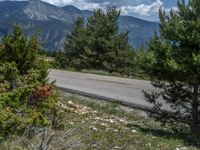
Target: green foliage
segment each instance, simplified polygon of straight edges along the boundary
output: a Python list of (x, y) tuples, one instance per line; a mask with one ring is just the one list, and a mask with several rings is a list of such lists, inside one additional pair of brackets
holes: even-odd
[(70, 62), (68, 57), (67, 57), (65, 53), (61, 52), (58, 52), (56, 55), (55, 60), (54, 67), (59, 68), (67, 68), (65, 67), (70, 66), (71, 62)]
[(128, 68), (130, 69), (134, 62), (133, 57), (134, 59), (134, 53), (131, 47), (128, 42), (128, 33), (119, 33), (118, 28), (118, 19), (120, 15), (120, 11), (119, 11), (114, 7), (111, 8), (108, 8), (106, 12), (100, 9), (96, 10), (91, 17), (90, 16), (86, 22), (83, 18), (78, 18), (74, 24), (73, 30), (72, 30), (70, 35), (67, 36), (65, 43), (64, 52), (58, 54), (56, 58), (57, 66), (62, 67), (73, 67), (78, 70), (85, 69), (99, 69), (106, 70), (110, 72), (116, 72), (123, 73), (127, 72)]
[(89, 45), (89, 41), (87, 33), (87, 31), (85, 28), (85, 22), (82, 18), (78, 18), (75, 22), (74, 24), (74, 28), (72, 29), (71, 34), (67, 36), (65, 43), (65, 57), (69, 59), (68, 61), (70, 64), (68, 65), (71, 65), (78, 69), (81, 68), (88, 67), (89, 63), (87, 59), (88, 59), (88, 53), (90, 53), (90, 50), (88, 46)]
[[(20, 76), (20, 75), (15, 78), (15, 80), (4, 80), (0, 85), (0, 103), (2, 108), (0, 112), (1, 113), (5, 115), (1, 115), (2, 119), (1, 120), (0, 126), (2, 133), (0, 133), (3, 137), (4, 136), (8, 134), (24, 132), (23, 131), (28, 125), (35, 126), (37, 122), (38, 124), (36, 125), (47, 125), (47, 118), (43, 115), (45, 115), (45, 111), (43, 110), (47, 110), (53, 107), (46, 107), (46, 103), (49, 105), (55, 105), (56, 101), (51, 101), (51, 96), (46, 97), (42, 97), (41, 103), (32, 103), (33, 99), (32, 96), (35, 92), (37, 88), (35, 87), (40, 86), (44, 85), (43, 84), (40, 80), (40, 72), (37, 70), (30, 70), (26, 75)], [(16, 67), (13, 67), (14, 69), (8, 68), (15, 71)], [(1, 69), (4, 70), (7, 74), (7, 69)], [(38, 118), (36, 118), (36, 114), (38, 114)], [(8, 65), (3, 65), (7, 67)], [(39, 97), (36, 98), (39, 99)]]
[(1, 47), (0, 58), (2, 63), (7, 62), (11, 62), (9, 63), (15, 62), (17, 67), (20, 72), (20, 74), (26, 74), (29, 69), (34, 68), (34, 67), (36, 63), (35, 62), (37, 58), (37, 54), (39, 47), (39, 42), (36, 36), (34, 35), (33, 35), (29, 38), (31, 39), (27, 41), (20, 27), (21, 26), (15, 25), (14, 28), (12, 35), (4, 37), (2, 41), (3, 45), (2, 49)]
[(28, 41), (24, 36), (20, 27), (15, 25), (14, 29), (13, 34), (4, 38), (2, 42), (2, 46), (0, 48), (0, 113), (0, 137), (5, 137), (11, 134), (22, 134), (27, 127), (37, 127), (35, 126), (43, 127), (49, 125), (52, 121), (48, 118), (51, 114), (51, 110), (56, 106), (57, 100), (57, 96), (53, 90), (53, 85), (49, 85), (47, 81), (48, 70), (48, 66), (46, 62), (39, 57), (37, 52), (39, 48), (38, 45), (39, 41), (34, 35)]
[[(154, 38), (150, 42), (149, 46), (148, 51), (144, 57), (143, 67), (144, 67), (146, 72), (151, 78), (155, 87), (161, 89), (157, 92), (149, 93), (145, 92), (146, 98), (155, 105), (156, 114), (152, 114), (156, 119), (165, 123), (169, 122), (175, 125), (182, 123), (187, 124), (190, 128), (190, 136), (195, 137), (200, 137), (200, 100), (200, 59), (200, 47), (199, 43), (200, 35), (199, 28), (200, 22), (200, 18), (199, 14), (200, 10), (200, 4), (199, 0), (190, 0), (187, 6), (184, 1), (178, 1), (178, 11), (171, 10), (170, 14), (166, 15), (161, 9), (160, 12), (160, 36), (155, 34)], [(158, 100), (161, 96), (169, 105), (172, 111), (171, 112), (163, 111), (163, 110)]]

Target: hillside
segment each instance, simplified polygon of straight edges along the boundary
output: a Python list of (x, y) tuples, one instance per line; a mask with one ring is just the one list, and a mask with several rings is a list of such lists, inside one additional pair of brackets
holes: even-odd
[[(81, 10), (73, 6), (58, 7), (42, 1), (36, 0), (29, 1), (6, 1), (0, 2), (0, 37), (10, 32), (13, 23), (19, 23), (23, 26), (26, 36), (30, 36), (30, 33), (37, 32), (39, 33), (40, 38), (43, 43), (43, 48), (53, 51), (58, 49), (62, 49), (65, 37), (68, 32), (72, 29), (73, 23), (78, 16), (86, 18), (92, 14), (92, 12), (85, 10)], [(146, 43), (150, 38), (154, 32), (154, 31), (158, 29), (159, 23), (151, 22), (128, 16), (121, 16), (119, 20), (119, 27), (120, 31), (129, 31), (129, 40), (131, 44), (135, 47), (139, 46)]]

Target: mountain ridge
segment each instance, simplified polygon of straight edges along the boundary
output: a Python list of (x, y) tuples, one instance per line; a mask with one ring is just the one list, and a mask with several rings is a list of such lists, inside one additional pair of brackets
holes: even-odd
[[(71, 5), (67, 5), (62, 7), (60, 7), (38, 0), (32, 0), (28, 1), (6, 1), (0, 2), (0, 37), (6, 34), (10, 33), (13, 24), (17, 22), (21, 24), (24, 30), (27, 37), (29, 37), (31, 33), (36, 32), (40, 32), (39, 37), (43, 44), (43, 48), (53, 51), (60, 49), (62, 49), (66, 34), (69, 34), (73, 26), (74, 21), (78, 17), (82, 17), (86, 19), (88, 17), (92, 14), (92, 11), (85, 10), (81, 10)], [(135, 17), (129, 16), (120, 16), (118, 24), (119, 24), (119, 28), (120, 32), (124, 32), (129, 31), (129, 41), (134, 47), (138, 47), (142, 44), (145, 44), (150, 39), (154, 32), (154, 31), (158, 31), (159, 24), (155, 22), (143, 20)]]

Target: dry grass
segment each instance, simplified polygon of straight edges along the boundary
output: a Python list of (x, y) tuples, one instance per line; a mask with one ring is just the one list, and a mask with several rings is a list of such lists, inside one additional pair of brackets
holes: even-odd
[(56, 150), (68, 149), (75, 150), (89, 150), (93, 149), (98, 150), (154, 150), (197, 150), (198, 148), (194, 146), (190, 145), (185, 140), (185, 135), (182, 133), (176, 133), (169, 127), (163, 127), (159, 124), (148, 118), (144, 112), (131, 109), (115, 104), (102, 101), (99, 101), (80, 96), (74, 95), (67, 93), (62, 93), (63, 100), (60, 102), (60, 106), (66, 110), (65, 116), (64, 129), (62, 130), (57, 130), (50, 128), (43, 129), (43, 131), (38, 134), (35, 134), (30, 140), (25, 137), (13, 137), (5, 141), (0, 145), (0, 149), (5, 150), (17, 150), (28, 149), (32, 150), (34, 149), (45, 150), (49, 149)]

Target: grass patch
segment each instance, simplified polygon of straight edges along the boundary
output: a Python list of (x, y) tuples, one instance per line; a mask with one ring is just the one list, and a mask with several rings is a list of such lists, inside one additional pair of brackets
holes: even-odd
[[(65, 123), (64, 129), (60, 130), (56, 130), (50, 129), (50, 133), (54, 133), (51, 143), (51, 149), (64, 149), (87, 150), (93, 149), (102, 150), (161, 150), (198, 150), (198, 147), (190, 144), (185, 141), (185, 134), (176, 132), (169, 127), (163, 127), (158, 123), (147, 117), (145, 113), (141, 111), (137, 111), (114, 103), (99, 101), (92, 99), (67, 93), (62, 93), (62, 99), (63, 105), (66, 109), (65, 120), (64, 125)], [(10, 147), (16, 146), (16, 148), (27, 149), (27, 148), (23, 141), (23, 137), (14, 137), (10, 139), (5, 141), (0, 145), (0, 149), (11, 149)], [(37, 136), (29, 140), (33, 145), (38, 145), (40, 142), (40, 136)]]

